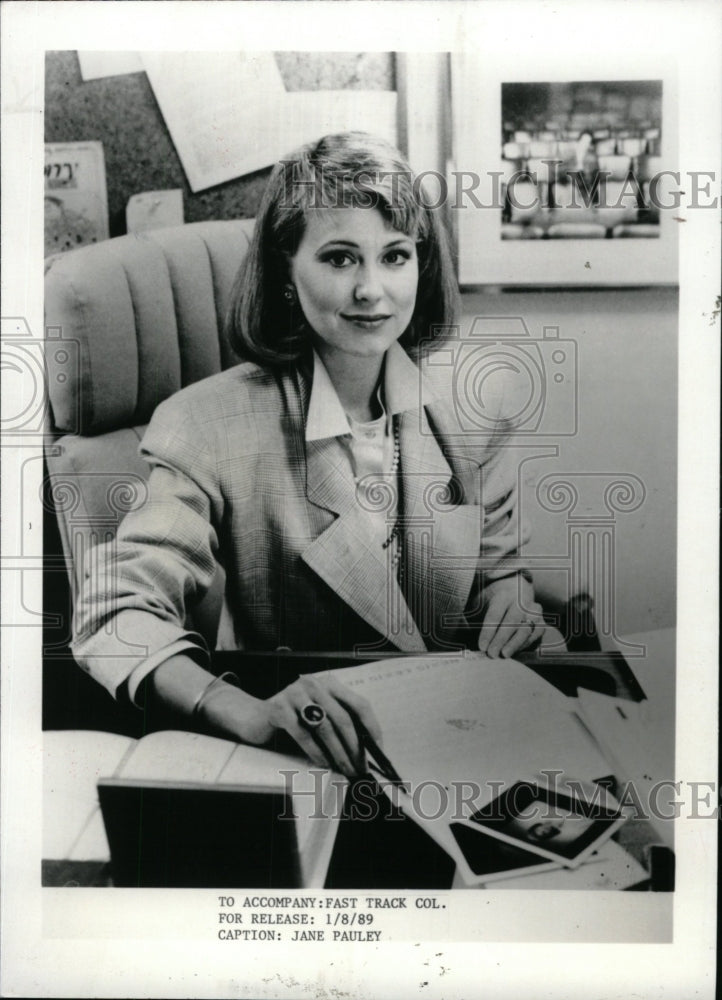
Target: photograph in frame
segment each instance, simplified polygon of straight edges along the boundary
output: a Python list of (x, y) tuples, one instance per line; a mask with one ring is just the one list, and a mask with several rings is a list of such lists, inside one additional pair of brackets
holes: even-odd
[[(497, 283), (515, 286), (523, 274), (525, 286), (607, 286), (676, 284), (678, 277), (677, 230), (672, 162), (677, 162), (677, 86), (673, 65), (662, 57), (616, 58), (612, 65), (600, 55), (579, 58), (570, 39), (563, 61), (547, 52), (535, 53), (521, 68), (516, 60), (499, 56), (486, 65), (469, 53), (453, 58), (457, 161), (470, 164), (479, 149), (489, 150), (489, 166), (478, 189), (466, 195), (493, 210), (459, 213), (460, 278), (462, 284)], [(551, 252), (545, 244), (555, 241)]]

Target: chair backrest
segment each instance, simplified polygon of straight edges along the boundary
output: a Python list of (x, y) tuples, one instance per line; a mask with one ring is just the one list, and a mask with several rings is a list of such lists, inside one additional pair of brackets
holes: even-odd
[[(46, 269), (45, 318), (48, 341), (55, 344), (46, 354), (53, 438), (46, 454), (50, 485), (73, 595), (78, 593), (85, 553), (96, 544), (113, 538), (124, 515), (145, 500), (148, 467), (138, 454), (138, 443), (156, 405), (181, 388), (238, 362), (222, 329), (234, 278), (249, 244), (254, 220), (197, 223), (117, 238), (51, 258)], [(220, 567), (211, 590), (194, 615), (194, 624), (213, 645), (224, 584)]]

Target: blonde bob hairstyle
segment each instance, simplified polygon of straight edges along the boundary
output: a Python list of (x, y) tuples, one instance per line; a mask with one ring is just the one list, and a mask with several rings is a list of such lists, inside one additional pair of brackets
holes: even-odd
[(303, 239), (308, 212), (317, 208), (357, 207), (378, 209), (393, 228), (416, 240), (419, 269), (417, 296), (411, 322), (399, 341), (412, 356), (422, 346), (437, 347), (456, 316), (458, 293), (446, 232), (438, 210), (428, 207), (421, 187), (401, 153), (384, 140), (360, 131), (329, 135), (296, 151), (274, 167), (262, 199), (250, 247), (241, 265), (233, 287), (227, 319), (227, 334), (239, 356), (266, 365), (286, 364), (299, 360), (308, 350), (310, 331), (295, 296), (289, 303), (283, 292), (289, 281), (289, 264)]

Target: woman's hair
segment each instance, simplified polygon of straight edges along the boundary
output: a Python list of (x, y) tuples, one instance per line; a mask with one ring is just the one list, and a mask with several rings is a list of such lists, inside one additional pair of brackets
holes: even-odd
[(312, 209), (361, 207), (378, 209), (391, 226), (416, 240), (419, 269), (417, 296), (411, 322), (399, 341), (413, 355), (422, 344), (437, 347), (456, 315), (458, 292), (446, 232), (438, 210), (428, 207), (420, 186), (403, 155), (386, 141), (360, 131), (329, 135), (300, 149), (275, 165), (262, 199), (251, 243), (236, 277), (227, 318), (227, 332), (233, 346), (242, 357), (265, 364), (283, 364), (299, 359), (308, 347), (309, 330), (295, 296), (290, 303), (284, 295), (284, 286), (290, 282), (290, 261), (297, 251), (305, 231), (307, 215)]

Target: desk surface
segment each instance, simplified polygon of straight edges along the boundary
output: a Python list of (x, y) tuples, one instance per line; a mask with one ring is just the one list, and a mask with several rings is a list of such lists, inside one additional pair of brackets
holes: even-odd
[[(109, 733), (82, 731), (49, 731), (44, 734), (43, 852), (44, 884), (108, 884), (107, 869), (109, 850), (97, 797), (97, 782), (100, 777), (111, 775), (134, 742), (131, 738)], [(633, 758), (615, 771), (622, 780), (672, 779), (674, 775), (674, 692), (675, 630), (671, 628), (625, 637), (626, 641), (641, 648), (634, 657), (627, 648), (623, 651), (648, 697), (640, 716), (635, 718), (634, 735), (628, 745), (634, 750)], [(607, 849), (607, 873), (602, 878), (597, 865), (586, 865), (575, 871), (564, 870), (506, 880), (494, 884), (494, 888), (620, 888), (626, 872), (627, 885), (632, 873), (640, 875), (639, 862), (645, 858), (648, 845), (655, 841), (672, 845), (671, 821), (635, 831), (630, 822), (625, 825), (627, 841), (622, 837), (632, 860), (617, 852), (614, 844)], [(639, 717), (643, 726), (635, 725)]]

